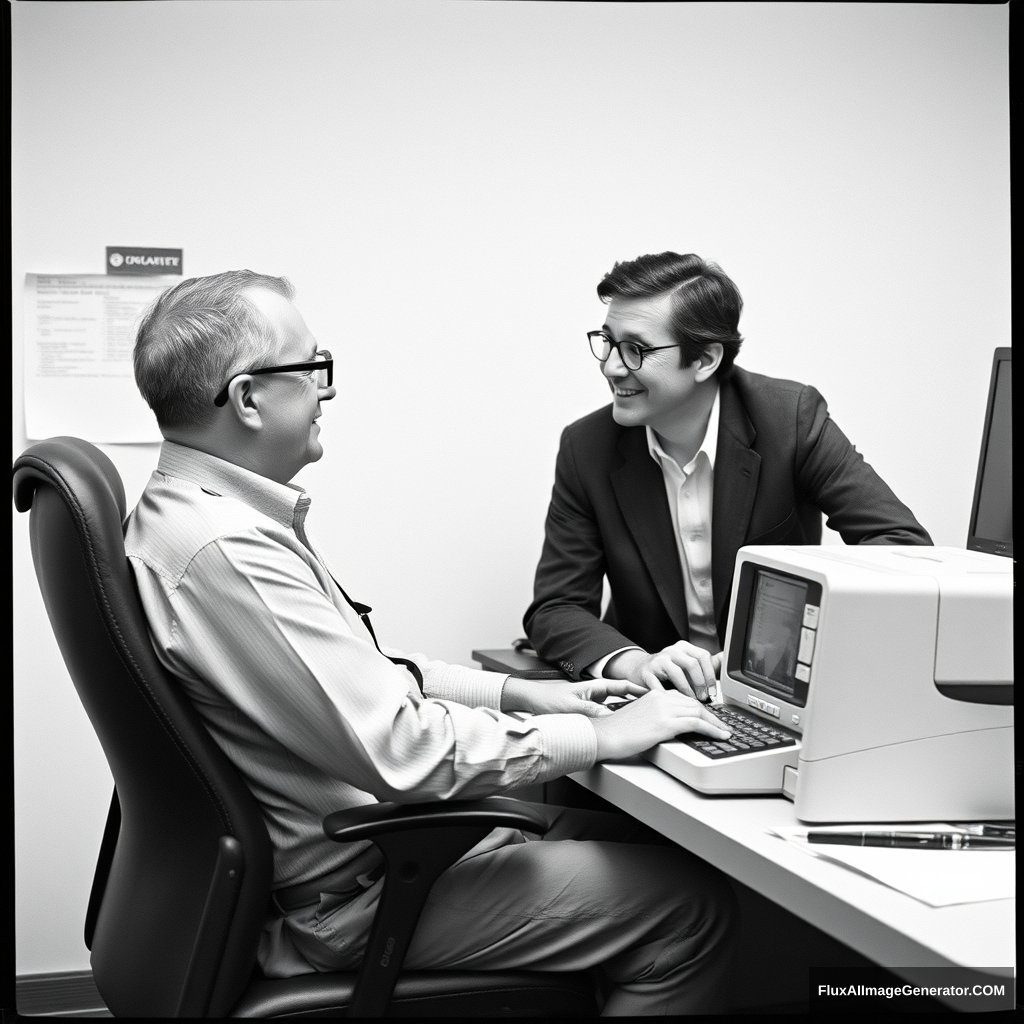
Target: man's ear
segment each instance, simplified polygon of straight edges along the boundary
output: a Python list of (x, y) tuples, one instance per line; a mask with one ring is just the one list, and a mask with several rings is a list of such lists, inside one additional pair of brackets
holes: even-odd
[(704, 348), (699, 359), (700, 365), (695, 378), (698, 383), (710, 379), (720, 366), (724, 353), (724, 346), (720, 343), (711, 343)]
[(240, 424), (249, 429), (256, 430), (261, 429), (262, 424), (260, 412), (260, 399), (251, 376), (247, 375), (239, 375), (232, 380), (228, 386), (228, 405), (232, 410)]

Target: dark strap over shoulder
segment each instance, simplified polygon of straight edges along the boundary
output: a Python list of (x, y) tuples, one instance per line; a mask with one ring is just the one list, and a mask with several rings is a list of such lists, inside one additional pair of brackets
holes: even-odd
[(409, 659), (385, 655), (381, 650), (368, 615), (373, 610), (370, 606), (357, 602), (350, 598), (331, 573), (332, 579), (344, 598), (360, 617), (370, 634), (379, 653), (395, 664), (400, 664), (409, 670), (416, 682), (418, 688), (423, 694), (423, 678), (419, 667)]

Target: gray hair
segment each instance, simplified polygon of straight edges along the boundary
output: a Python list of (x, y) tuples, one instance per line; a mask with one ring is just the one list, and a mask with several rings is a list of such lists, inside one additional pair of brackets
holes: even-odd
[(137, 331), (133, 357), (135, 381), (161, 426), (203, 425), (214, 417), (213, 399), (233, 375), (271, 362), (277, 349), (273, 329), (259, 310), (241, 294), (247, 288), (264, 287), (291, 300), (295, 290), (286, 278), (263, 275), (249, 270), (235, 270), (205, 277), (188, 279), (162, 293), (145, 313)]

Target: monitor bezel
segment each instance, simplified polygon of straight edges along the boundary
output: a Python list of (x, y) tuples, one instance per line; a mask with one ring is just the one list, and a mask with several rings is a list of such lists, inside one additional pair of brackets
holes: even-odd
[[(807, 587), (806, 604), (816, 605), (820, 610), (822, 599), (822, 586), (819, 582), (809, 577), (781, 569), (771, 564), (747, 558), (741, 565), (734, 601), (734, 615), (731, 638), (726, 664), (726, 672), (731, 679), (797, 707), (806, 707), (811, 683), (796, 680), (793, 694), (770, 682), (748, 674), (742, 669), (744, 651), (747, 643), (754, 592), (754, 585), (758, 572), (763, 571), (791, 579)], [(812, 661), (811, 676), (813, 681), (815, 669)], [(819, 617), (819, 634), (822, 621)]]
[(977, 519), (981, 494), (981, 486), (990, 437), (990, 432), (995, 403), (996, 388), (1001, 362), (1012, 362), (1012, 347), (999, 347), (994, 350), (980, 452), (979, 456), (966, 546), (969, 550), (1013, 557), (1013, 542), (1009, 542), (980, 537), (976, 533)]

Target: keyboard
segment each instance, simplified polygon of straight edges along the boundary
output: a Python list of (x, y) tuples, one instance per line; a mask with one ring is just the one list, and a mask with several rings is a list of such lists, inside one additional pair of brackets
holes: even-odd
[[(711, 703), (705, 706), (733, 732), (728, 740), (715, 740), (698, 733), (683, 733), (673, 740), (659, 744), (640, 756), (700, 793), (713, 795), (785, 794), (784, 783), (786, 768), (796, 771), (801, 747), (800, 737), (732, 704)], [(615, 699), (605, 702), (614, 711), (631, 701)]]
[(786, 731), (740, 709), (736, 705), (710, 704), (708, 708), (733, 734), (726, 740), (716, 740), (698, 733), (681, 734), (676, 739), (712, 759), (722, 759), (752, 752), (795, 745), (795, 737)]

